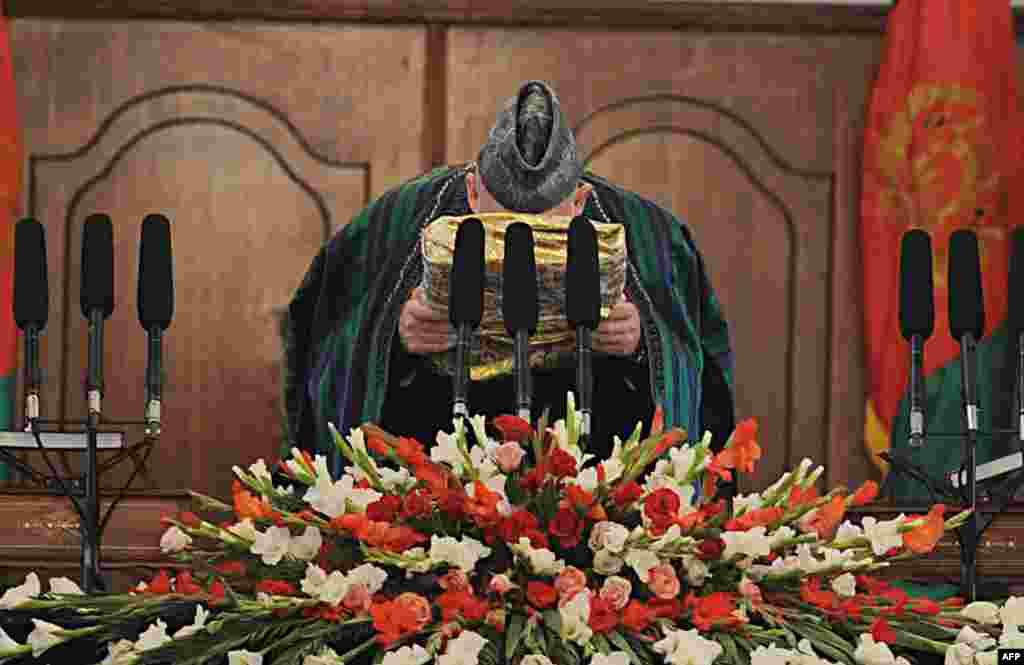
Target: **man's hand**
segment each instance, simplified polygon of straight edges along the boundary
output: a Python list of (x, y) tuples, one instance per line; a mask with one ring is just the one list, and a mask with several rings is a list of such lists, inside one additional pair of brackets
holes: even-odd
[(446, 312), (441, 312), (425, 304), (422, 299), (422, 289), (416, 288), (402, 307), (398, 326), (399, 336), (406, 350), (413, 354), (423, 354), (446, 351), (454, 346), (455, 332)]
[(615, 306), (611, 311), (608, 318), (601, 321), (593, 337), (593, 350), (614, 355), (628, 356), (637, 352), (641, 337), (641, 322), (638, 309), (632, 302), (624, 301)]

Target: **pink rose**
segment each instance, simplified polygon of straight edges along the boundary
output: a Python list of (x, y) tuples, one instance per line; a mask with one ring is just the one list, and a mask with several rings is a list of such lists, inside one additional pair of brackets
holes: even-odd
[(368, 589), (365, 584), (359, 583), (350, 586), (342, 602), (343, 606), (354, 613), (364, 613), (369, 611), (372, 603), (372, 599)]
[(415, 617), (418, 625), (421, 628), (429, 623), (432, 617), (432, 610), (429, 602), (422, 596), (418, 594), (410, 592), (405, 592), (396, 597), (395, 602), (404, 609), (411, 610)]
[(554, 586), (561, 599), (566, 600), (574, 598), (578, 593), (586, 588), (587, 579), (585, 573), (576, 567), (570, 566), (566, 566), (555, 581)]
[(626, 607), (630, 599), (632, 588), (630, 581), (620, 576), (611, 576), (606, 579), (603, 586), (600, 591), (599, 597), (610, 604), (616, 610), (621, 610)]
[(497, 447), (494, 452), (494, 457), (498, 465), (503, 472), (508, 473), (517, 469), (520, 465), (526, 451), (522, 448), (518, 442), (509, 441)]
[(502, 595), (507, 593), (517, 586), (504, 574), (497, 574), (492, 577), (489, 585), (490, 591)]
[(669, 600), (674, 598), (680, 593), (680, 583), (675, 570), (671, 564), (665, 563), (651, 568), (648, 575), (647, 584), (654, 595), (658, 598), (664, 600)]
[(454, 568), (448, 571), (445, 575), (440, 578), (439, 583), (442, 588), (447, 591), (470, 591), (470, 582), (466, 573), (462, 569)]

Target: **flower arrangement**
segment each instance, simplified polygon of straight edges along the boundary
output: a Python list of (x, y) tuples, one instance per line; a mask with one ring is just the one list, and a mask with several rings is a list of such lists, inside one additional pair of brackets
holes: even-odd
[(645, 439), (640, 424), (626, 442), (616, 437), (610, 458), (597, 461), (580, 446), (579, 415), (569, 394), (567, 417), (551, 426), (502, 415), (490, 424), (501, 437), (492, 440), (482, 416), (458, 421), (429, 448), (368, 424), (343, 436), (332, 428), (336, 443), (350, 464), (341, 478), (331, 478), (325, 458), (296, 450), (277, 466), (292, 484), (281, 488), (263, 460), (235, 470), (233, 506), (196, 493), (197, 510), (167, 518), (161, 548), (179, 564), (174, 574), (164, 570), (129, 593), (85, 596), (69, 580), (57, 579), (44, 594), (34, 573), (0, 599), (0, 660), (52, 657), (71, 649), (87, 663), (265, 664), (328, 665), (357, 661), (379, 665), (678, 665), (903, 665), (917, 652), (944, 654), (951, 665), (995, 665), (995, 645), (1024, 646), (1024, 599), (1012, 599), (1003, 606), (914, 598), (871, 575), (892, 561), (930, 553), (944, 532), (964, 524), (966, 511), (947, 518), (942, 504), (925, 514), (880, 521), (865, 516), (860, 527), (843, 520), (848, 508), (873, 501), (879, 488), (870, 481), (852, 493), (837, 488), (820, 497), (815, 487), (823, 469), (806, 460), (761, 493), (736, 497), (731, 507), (715, 496), (716, 483), (737, 471), (750, 473), (761, 454), (755, 421), (742, 422), (719, 452), (712, 453), (710, 435), (691, 442), (683, 430), (665, 431), (659, 410)]

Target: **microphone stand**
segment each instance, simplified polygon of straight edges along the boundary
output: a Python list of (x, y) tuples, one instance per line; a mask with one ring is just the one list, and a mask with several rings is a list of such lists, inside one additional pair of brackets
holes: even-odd
[(924, 340), (921, 334), (912, 334), (910, 342), (911, 365), (910, 388), (910, 409), (909, 413), (910, 427), (910, 447), (919, 448), (925, 444), (925, 416), (924, 412), (925, 394), (923, 376), (923, 352)]
[(525, 421), (532, 422), (532, 378), (529, 363), (529, 331), (524, 329), (515, 330), (514, 353), (514, 364), (516, 388), (516, 395), (517, 415)]
[(453, 416), (457, 418), (468, 419), (469, 354), (472, 332), (470, 323), (462, 322), (457, 325), (457, 340), (455, 350), (455, 360), (453, 394)]
[(152, 325), (148, 331), (148, 360), (146, 374), (146, 391), (145, 432), (147, 437), (159, 436), (161, 431), (162, 368), (161, 364), (162, 348), (162, 331), (159, 325)]
[(576, 378), (580, 409), (582, 414), (580, 429), (581, 449), (587, 450), (590, 442), (591, 430), (591, 415), (593, 382), (592, 359), (592, 330), (581, 324), (576, 330), (577, 373)]
[(99, 573), (100, 544), (99, 539), (98, 456), (98, 431), (102, 411), (103, 371), (103, 334), (104, 314), (101, 308), (92, 308), (89, 313), (89, 344), (87, 394), (88, 401), (87, 436), (87, 453), (85, 483), (85, 527), (82, 534), (82, 588), (87, 593), (105, 589)]
[(980, 524), (977, 509), (977, 468), (976, 451), (979, 426), (976, 392), (976, 366), (975, 362), (976, 344), (971, 333), (964, 333), (960, 340), (961, 351), (962, 389), (966, 430), (964, 438), (967, 494), (966, 499), (972, 512), (967, 521), (959, 530), (962, 544), (961, 553), (961, 586), (968, 602), (975, 601), (977, 590), (977, 549)]

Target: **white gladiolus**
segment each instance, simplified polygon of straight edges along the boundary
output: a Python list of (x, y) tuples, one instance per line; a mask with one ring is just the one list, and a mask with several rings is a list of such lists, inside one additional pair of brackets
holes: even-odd
[(322, 588), (327, 581), (327, 573), (317, 565), (309, 563), (306, 568), (306, 574), (300, 586), (302, 592), (314, 598), (318, 597)]
[(292, 538), (289, 544), (289, 552), (291, 556), (301, 561), (308, 561), (313, 559), (318, 555), (323, 543), (321, 534), (318, 528), (312, 526), (308, 526), (302, 535)]
[(1000, 618), (1003, 624), (1005, 630), (1007, 626), (1012, 626), (1019, 627), (1024, 625), (1024, 597), (1010, 597), (999, 611)]
[(78, 585), (67, 577), (50, 578), (51, 593), (63, 595), (84, 595), (84, 593)]
[[(552, 661), (546, 656), (538, 654), (531, 654), (523, 657), (520, 662), (520, 665), (554, 665)], [(595, 662), (592, 660), (591, 665)]]
[(37, 658), (49, 649), (65, 641), (59, 633), (65, 629), (57, 625), (36, 619), (32, 619), (34, 627), (27, 639), (26, 643), (32, 647), (33, 658)]
[(164, 621), (158, 619), (155, 623), (149, 626), (139, 637), (133, 646), (136, 650), (141, 652), (158, 648), (173, 639), (166, 633), (167, 627)]
[(350, 582), (341, 571), (333, 571), (326, 579), (324, 583), (320, 588), (317, 595), (318, 599), (327, 604), (334, 606), (339, 605), (347, 594), (350, 587)]
[(841, 597), (853, 597), (856, 593), (856, 578), (850, 573), (845, 573), (832, 580), (831, 585), (832, 589)]
[(578, 593), (568, 602), (562, 605), (559, 609), (561, 620), (561, 636), (563, 640), (574, 642), (582, 646), (589, 642), (593, 634), (592, 630), (589, 625), (590, 607), (590, 598), (588, 593)]
[(847, 520), (842, 523), (838, 528), (834, 540), (837, 542), (851, 541), (863, 537), (864, 533), (860, 526), (854, 524)]
[(133, 642), (129, 640), (123, 639), (116, 642), (108, 643), (108, 655), (98, 665), (130, 665), (138, 659), (138, 653)]
[(763, 526), (759, 526), (746, 531), (726, 531), (720, 536), (725, 544), (722, 558), (727, 560), (736, 555), (744, 557), (755, 558), (769, 555), (771, 551), (771, 540), (766, 536), (767, 528)]
[(973, 650), (978, 651), (983, 651), (997, 646), (997, 641), (988, 635), (977, 632), (969, 626), (963, 626), (957, 636), (955, 641), (958, 643), (964, 643), (970, 645)]
[(371, 596), (377, 594), (383, 587), (388, 577), (388, 575), (386, 571), (372, 564), (363, 564), (349, 571), (346, 577), (350, 585), (354, 585), (361, 584), (365, 586)]
[(988, 652), (975, 653), (975, 665), (997, 665), (998, 659), (998, 651), (988, 651)]
[(562, 571), (565, 566), (564, 562), (558, 560), (553, 552), (544, 548), (533, 548), (528, 538), (522, 536), (516, 544), (510, 547), (519, 558), (524, 558), (529, 562), (531, 570), (537, 575), (556, 575)]
[(976, 622), (988, 625), (995, 625), (1000, 623), (1000, 611), (998, 606), (994, 603), (982, 601), (975, 601), (966, 605), (961, 609), (960, 614)]
[(461, 541), (451, 537), (441, 537), (434, 535), (431, 539), (431, 545), (429, 555), (432, 562), (443, 562), (448, 563), (468, 573), (472, 572), (479, 560), (490, 555), (492, 550), (479, 541), (468, 537), (463, 537)]
[(272, 483), (272, 477), (263, 459), (261, 458), (251, 465), (250, 465), (248, 470), (249, 474), (256, 478), (258, 480), (268, 483)]
[(236, 650), (228, 652), (228, 665), (263, 665), (263, 655), (259, 652), (252, 652), (245, 650)]
[(763, 504), (763, 500), (761, 495), (755, 492), (747, 495), (738, 494), (733, 500), (735, 514), (738, 515), (761, 508)]
[(590, 662), (590, 665), (629, 665), (630, 661), (630, 655), (626, 652), (620, 651), (616, 651), (606, 655), (599, 653), (595, 653)]
[(654, 644), (653, 648), (655, 652), (663, 654), (670, 665), (711, 665), (723, 651), (723, 647), (717, 642), (702, 637), (697, 629), (693, 629), (685, 631), (665, 629), (665, 638)]
[(269, 566), (277, 565), (290, 550), (291, 538), (289, 528), (273, 526), (268, 528), (266, 532), (262, 533), (257, 532), (255, 540), (250, 548), (251, 554), (260, 555), (263, 563)]
[(750, 653), (750, 665), (786, 665), (797, 655), (791, 651), (771, 645), (772, 646), (759, 646)]
[(944, 665), (974, 665), (974, 660), (975, 650), (967, 643), (958, 642), (951, 645), (946, 649)]
[(0, 651), (5, 651), (15, 649), (23, 646), (14, 640), (0, 627)]
[(202, 605), (197, 605), (195, 618), (192, 624), (183, 627), (174, 633), (173, 638), (183, 638), (188, 637), (197, 633), (204, 629), (210, 614)]
[(876, 556), (880, 556), (891, 549), (901, 547), (903, 541), (899, 528), (903, 525), (905, 518), (902, 514), (896, 518), (886, 521), (879, 521), (872, 517), (863, 517), (862, 522), (864, 536), (870, 541), (873, 552)]
[(895, 665), (896, 659), (888, 645), (882, 642), (876, 642), (873, 636), (869, 633), (860, 635), (860, 639), (854, 654), (855, 660), (863, 665)]
[(159, 544), (162, 552), (166, 554), (180, 552), (188, 548), (192, 542), (192, 538), (177, 526), (171, 526), (165, 531), (160, 540)]
[[(395, 650), (387, 652), (384, 656), (381, 665), (424, 665), (431, 660), (431, 655), (426, 649), (419, 645), (413, 645), (411, 646), (403, 646)], [(304, 663), (304, 665), (315, 665), (308, 663)]]
[(365, 512), (366, 506), (380, 499), (383, 495), (374, 490), (356, 488), (356, 480), (352, 475), (346, 474), (338, 481), (334, 482), (327, 466), (326, 459), (317, 455), (316, 462), (316, 480), (314, 485), (308, 489), (302, 499), (309, 503), (311, 507), (333, 519), (346, 513), (350, 505), (358, 512)]
[(29, 572), (26, 578), (22, 585), (7, 590), (0, 598), (0, 610), (12, 609), (17, 607), (23, 603), (39, 596), (41, 592), (41, 587), (38, 575), (34, 572)]
[(256, 528), (252, 518), (246, 518), (241, 521), (227, 528), (227, 531), (244, 540), (251, 542), (255, 541), (259, 533)]

